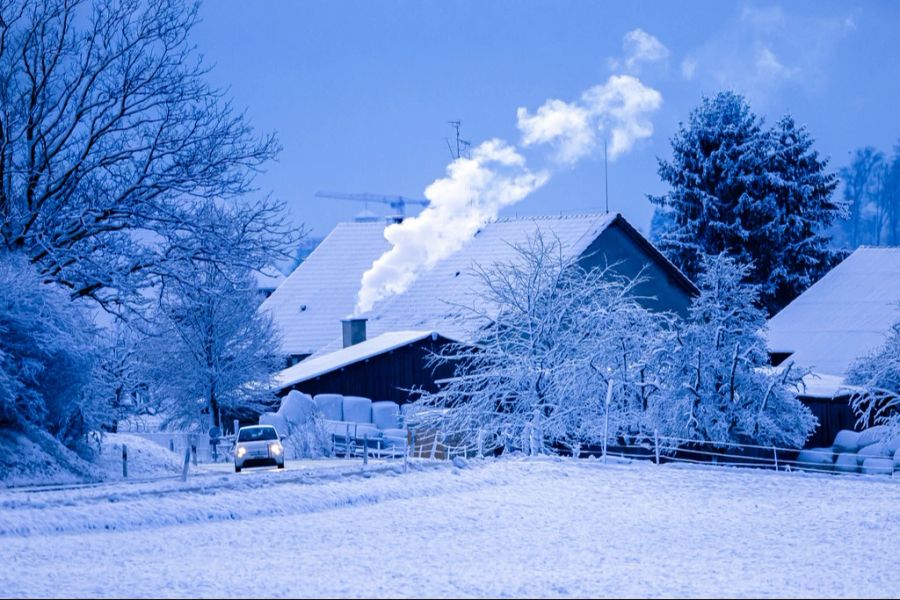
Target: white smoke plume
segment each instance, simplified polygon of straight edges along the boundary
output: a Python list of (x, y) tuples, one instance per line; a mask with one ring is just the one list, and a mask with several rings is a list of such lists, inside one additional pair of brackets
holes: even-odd
[[(496, 138), (481, 144), (473, 150), (471, 157), (460, 157), (448, 165), (446, 176), (433, 182), (424, 192), (430, 203), (420, 214), (385, 228), (385, 237), (392, 247), (379, 258), (363, 276), (355, 314), (367, 313), (381, 300), (406, 290), (418, 275), (461, 248), (487, 222), (497, 218), (501, 209), (518, 202), (546, 183), (552, 174), (549, 166), (532, 172), (516, 147)], [(533, 115), (523, 108), (517, 109), (518, 127), (522, 134), (522, 146), (527, 147), (546, 144), (555, 149), (554, 162), (570, 165), (592, 152), (600, 133), (610, 138), (609, 156), (612, 160), (631, 149), (635, 142), (652, 134), (653, 128), (648, 116), (662, 104), (662, 95), (630, 76), (613, 76), (604, 84), (596, 86), (584, 92), (578, 101), (570, 103), (555, 99), (546, 101)]]
[(578, 101), (570, 103), (555, 99), (546, 101), (533, 116), (524, 107), (517, 110), (518, 126), (522, 134), (522, 142), (524, 146), (547, 143), (557, 147), (556, 158), (559, 162), (571, 164), (589, 154), (597, 145), (599, 134), (609, 137), (608, 157), (613, 160), (631, 149), (636, 141), (651, 136), (654, 129), (648, 115), (662, 105), (662, 95), (656, 90), (646, 86), (632, 75), (611, 76), (606, 83), (592, 87), (583, 93)]
[(419, 215), (389, 226), (385, 230), (385, 237), (393, 247), (383, 254), (363, 276), (356, 309), (357, 314), (367, 312), (379, 301), (391, 295), (404, 291), (420, 273), (433, 267), (438, 261), (455, 252), (487, 222), (496, 218), (503, 207), (516, 203), (546, 182), (549, 176), (546, 172), (533, 173), (526, 168), (524, 158), (511, 146), (500, 140), (494, 139), (481, 144), (472, 151), (471, 158), (461, 157), (451, 162), (447, 169), (447, 176), (433, 182), (424, 192), (430, 203)]

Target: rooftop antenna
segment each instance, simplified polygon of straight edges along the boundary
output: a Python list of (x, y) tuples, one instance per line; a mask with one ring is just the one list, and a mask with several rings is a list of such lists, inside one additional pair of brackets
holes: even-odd
[(605, 208), (607, 215), (609, 212), (609, 206), (608, 183), (608, 173), (607, 150), (607, 140), (604, 135), (604, 174), (605, 196)]
[(452, 120), (447, 122), (455, 129), (455, 149), (449, 138), (444, 138), (450, 151), (451, 159), (455, 160), (465, 155), (468, 159), (468, 151), (472, 143), (466, 140), (460, 138), (461, 120)]

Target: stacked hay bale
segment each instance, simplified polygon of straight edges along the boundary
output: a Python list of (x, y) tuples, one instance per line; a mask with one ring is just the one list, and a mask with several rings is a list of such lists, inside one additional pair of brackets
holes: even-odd
[(895, 470), (900, 472), (900, 435), (892, 434), (891, 430), (884, 426), (876, 426), (859, 432), (843, 430), (838, 433), (831, 448), (814, 448), (801, 451), (798, 456), (797, 463), (800, 468), (817, 471), (831, 471), (841, 473), (852, 473), (892, 475)]

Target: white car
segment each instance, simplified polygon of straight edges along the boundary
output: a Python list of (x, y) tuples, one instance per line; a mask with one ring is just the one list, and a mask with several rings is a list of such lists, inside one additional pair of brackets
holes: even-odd
[(241, 472), (243, 467), (264, 466), (276, 466), (284, 469), (284, 450), (277, 431), (272, 425), (259, 425), (239, 428), (234, 451), (235, 472)]

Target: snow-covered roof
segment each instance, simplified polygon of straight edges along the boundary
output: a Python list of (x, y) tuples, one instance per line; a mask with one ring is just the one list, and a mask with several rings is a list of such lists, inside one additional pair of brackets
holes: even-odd
[(253, 271), (257, 286), (261, 290), (274, 290), (286, 279), (283, 274), (273, 267), (270, 267), (266, 269), (258, 271)]
[(843, 261), (771, 319), (768, 323), (767, 339), (770, 351), (792, 353), (790, 359), (800, 366), (813, 369), (819, 373), (843, 376), (854, 361), (879, 347), (884, 341), (893, 323), (900, 319), (900, 248), (861, 247)]
[(281, 371), (275, 375), (275, 387), (279, 390), (314, 378), (355, 363), (431, 337), (437, 338), (438, 334), (432, 331), (392, 331), (348, 347), (307, 359)]
[(261, 309), (269, 311), (282, 337), (281, 353), (288, 355), (310, 354), (342, 334), (340, 320), (346, 318), (354, 309), (362, 275), (382, 253), (390, 248), (383, 234), (386, 222), (363, 223), (349, 222), (339, 224), (263, 303)]
[[(367, 327), (370, 337), (396, 330), (432, 330), (456, 340), (464, 340), (470, 330), (467, 307), (479, 303), (483, 295), (482, 282), (473, 271), (473, 267), (509, 262), (518, 257), (515, 246), (524, 244), (539, 232), (549, 240), (558, 241), (565, 256), (571, 258), (579, 257), (597, 237), (617, 219), (617, 213), (572, 215), (530, 216), (500, 219), (487, 224), (459, 250), (419, 276), (406, 291), (387, 299), (362, 316), (368, 319)], [(333, 325), (333, 338), (317, 354), (332, 352), (341, 346), (339, 323)], [(492, 307), (484, 307), (489, 314)]]
[(811, 372), (802, 377), (802, 383), (803, 387), (800, 395), (805, 397), (825, 399), (834, 399), (849, 396), (857, 387), (845, 385), (845, 377)]

